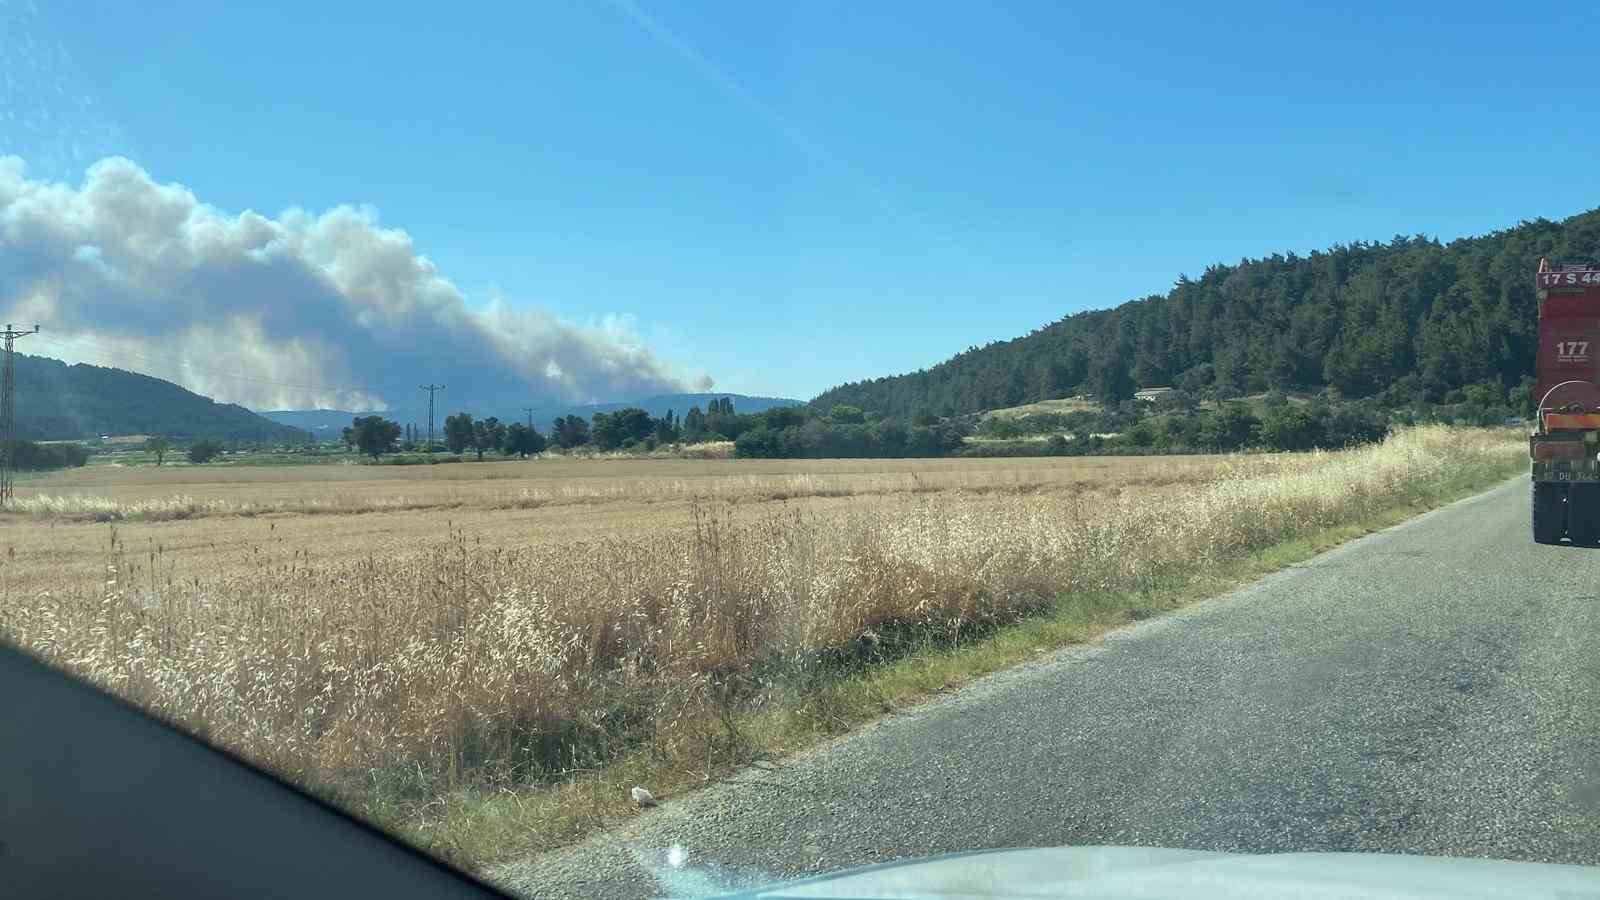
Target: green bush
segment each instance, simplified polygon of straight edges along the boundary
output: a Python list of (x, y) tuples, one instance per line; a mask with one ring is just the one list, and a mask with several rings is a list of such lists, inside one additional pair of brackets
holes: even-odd
[(212, 460), (223, 452), (223, 447), (219, 442), (211, 440), (200, 440), (191, 444), (187, 451), (187, 459), (194, 464), (204, 464)]
[(1304, 410), (1286, 405), (1266, 408), (1255, 433), (1256, 443), (1264, 449), (1286, 451), (1300, 451), (1313, 449), (1319, 444), (1322, 436), (1320, 422)]

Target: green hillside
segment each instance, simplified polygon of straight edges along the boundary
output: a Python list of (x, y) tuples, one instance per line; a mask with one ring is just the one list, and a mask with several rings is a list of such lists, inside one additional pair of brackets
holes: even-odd
[(1116, 404), (1140, 387), (1176, 385), (1195, 397), (1234, 396), (1268, 390), (1318, 390), (1332, 385), (1349, 398), (1370, 397), (1387, 406), (1452, 402), (1470, 385), (1514, 396), (1533, 373), (1536, 306), (1532, 277), (1539, 258), (1600, 258), (1600, 210), (1556, 222), (1541, 219), (1491, 234), (1444, 244), (1422, 237), (1339, 246), (1307, 256), (1283, 255), (1211, 267), (1198, 279), (1181, 278), (1171, 291), (1104, 310), (1075, 314), (1020, 338), (969, 350), (927, 370), (838, 386), (811, 401), (820, 410), (844, 403), (890, 417), (952, 416), (1083, 394)]
[(276, 423), (234, 404), (221, 404), (164, 380), (127, 371), (84, 364), (69, 365), (54, 359), (19, 354), (15, 356), (16, 394), (16, 426), (18, 437), (30, 440), (86, 439), (108, 434), (145, 434), (189, 438), (204, 437), (227, 441), (303, 442), (306, 432)]

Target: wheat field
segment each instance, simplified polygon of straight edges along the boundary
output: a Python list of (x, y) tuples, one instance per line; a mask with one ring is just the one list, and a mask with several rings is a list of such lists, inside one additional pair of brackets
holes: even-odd
[(839, 660), (911, 632), (954, 640), (1075, 599), (1146, 586), (1291, 539), (1508, 475), (1521, 465), (1526, 447), (1511, 433), (1426, 427), (1402, 431), (1381, 445), (1336, 453), (1221, 457), (872, 461), (613, 460), (436, 466), (269, 469), (78, 470), (28, 482), (16, 510), (0, 516), (0, 635), (207, 737), (360, 809), (423, 818), (431, 800), (463, 784), (529, 788), (647, 746), (669, 755), (696, 733), (684, 724), (735, 701), (756, 702), (777, 684), (803, 683)]
[(346, 562), (439, 544), (454, 532), (483, 546), (512, 548), (615, 538), (637, 538), (684, 529), (695, 503), (716, 503), (725, 515), (744, 522), (778, 505), (824, 518), (868, 503), (886, 513), (921, 496), (957, 492), (969, 505), (992, 502), (1007, 495), (1147, 490), (1219, 477), (1222, 473), (1271, 469), (1287, 457), (1263, 456), (972, 460), (548, 460), (401, 467), (360, 465), (207, 469), (200, 467), (91, 468), (59, 472), (18, 484), (14, 512), (0, 514), (0, 550), (12, 563), (0, 569), (0, 590), (24, 593), (93, 587), (98, 582), (114, 523), (121, 549), (139, 561), (147, 578), (153, 565), (176, 580), (251, 567), (263, 557), (302, 554), (319, 565)]
[(527, 508), (621, 500), (644, 503), (709, 497), (744, 502), (812, 496), (838, 496), (957, 489), (972, 491), (1093, 488), (1129, 484), (1159, 485), (1193, 480), (1224, 468), (1276, 466), (1277, 455), (1222, 456), (863, 460), (730, 460), (554, 458), (415, 466), (361, 465), (353, 456), (347, 465), (209, 468), (198, 466), (104, 466), (59, 471), (18, 482), (14, 510), (45, 518), (148, 521), (230, 515), (262, 515), (280, 512), (330, 514), (452, 508)]

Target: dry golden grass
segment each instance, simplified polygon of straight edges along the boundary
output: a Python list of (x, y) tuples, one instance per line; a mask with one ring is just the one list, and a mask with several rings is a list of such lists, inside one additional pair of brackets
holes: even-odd
[[(13, 516), (0, 529), (6, 550), (0, 635), (239, 752), (392, 822), (426, 822), (436, 799), (461, 786), (529, 786), (642, 749), (666, 758), (720, 750), (704, 724), (733, 706), (762, 702), (853, 662), (878, 658), (906, 639), (952, 641), (1079, 598), (1140, 587), (1511, 472), (1526, 448), (1508, 433), (1429, 428), (1405, 431), (1377, 448), (1290, 456), (1164, 459), (537, 463), (400, 469), (226, 471), (227, 482), (184, 482), (198, 473), (130, 470), (93, 486), (109, 503), (139, 504), (181, 485), (236, 512), (267, 494), (285, 509), (304, 509), (319, 487), (372, 501), (397, 493), (455, 497), (456, 508), (339, 516), (297, 514), (97, 525)], [(571, 501), (532, 509), (501, 508), (507, 487)]]

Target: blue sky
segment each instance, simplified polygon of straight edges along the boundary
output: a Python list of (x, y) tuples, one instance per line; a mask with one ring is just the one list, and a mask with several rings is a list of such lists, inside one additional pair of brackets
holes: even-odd
[(1017, 336), (1070, 313), (1155, 293), (1217, 261), (1420, 232), (1448, 239), (1589, 209), (1600, 195), (1587, 6), (1388, 6), (891, 2), (541, 2), (510, 4), (275, 4), (270, 8), (76, 2), (23, 7), (4, 0), (0, 22), (30, 21), (29, 34), (0, 35), (12, 57), (34, 60), (0, 97), (39, 104), (26, 123), (0, 117), (0, 152), (23, 156), (31, 177), (77, 181), (99, 155), (124, 154), (161, 182), (179, 182), (224, 212), (370, 204), (385, 226), (403, 228), (477, 306), (495, 296), (581, 323), (628, 315), (651, 351), (686, 370), (710, 372), (720, 389), (806, 398), (836, 383), (929, 366), (970, 345)]

